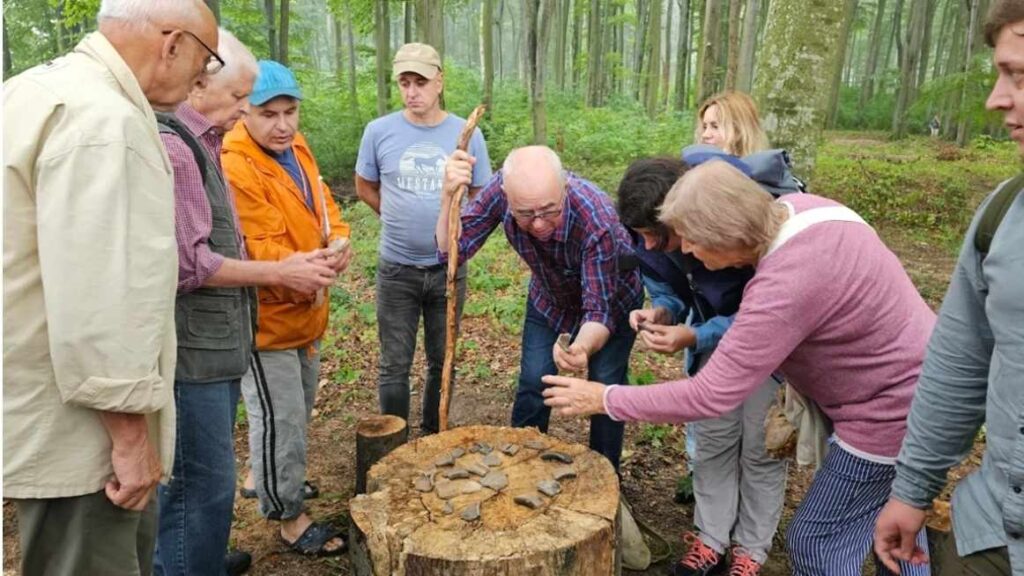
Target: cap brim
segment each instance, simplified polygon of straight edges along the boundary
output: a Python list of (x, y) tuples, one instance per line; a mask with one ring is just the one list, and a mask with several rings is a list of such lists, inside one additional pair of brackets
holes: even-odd
[(397, 80), (401, 74), (409, 72), (418, 74), (429, 80), (434, 78), (440, 73), (440, 69), (436, 66), (419, 62), (407, 61), (395, 62), (393, 77)]
[(303, 98), (300, 90), (296, 88), (277, 88), (251, 93), (249, 100), (251, 105), (260, 106), (273, 99), (280, 96), (286, 96), (301, 100)]

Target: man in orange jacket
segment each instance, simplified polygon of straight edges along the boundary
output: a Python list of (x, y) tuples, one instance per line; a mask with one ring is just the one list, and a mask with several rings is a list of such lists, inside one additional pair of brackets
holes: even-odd
[[(329, 305), (326, 288), (311, 296), (285, 287), (260, 287), (256, 347), (258, 351), (241, 386), (248, 412), (252, 476), (263, 516), (281, 521), (280, 536), (296, 553), (321, 556), (341, 554), (346, 546), (335, 527), (311, 519), (303, 510), (303, 498), (315, 496), (315, 490), (306, 481), (306, 430), (315, 399), (319, 369), (319, 341), (327, 326)], [(324, 182), (306, 141), (298, 131), (301, 92), (291, 71), (277, 62), (262, 60), (250, 100), (251, 109), (247, 117), (225, 136), (222, 163), (233, 192), (250, 259), (277, 261), (296, 253), (328, 248), (325, 262), (337, 275), (347, 267), (352, 257), (347, 242), (350, 231)]]

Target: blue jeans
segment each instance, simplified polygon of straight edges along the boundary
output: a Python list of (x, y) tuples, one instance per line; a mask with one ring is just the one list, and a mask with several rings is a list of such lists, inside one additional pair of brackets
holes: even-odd
[[(545, 318), (528, 302), (522, 338), (522, 352), (519, 382), (512, 411), (511, 424), (515, 427), (537, 427), (543, 433), (547, 433), (551, 409), (544, 405), (542, 393), (544, 385), (541, 381), (542, 376), (557, 374), (552, 351), (559, 334), (550, 328)], [(624, 319), (602, 349), (590, 359), (588, 367), (588, 379), (605, 384), (628, 384), (628, 360), (636, 335)], [(618, 472), (623, 440), (624, 423), (612, 421), (607, 415), (594, 415), (590, 419), (589, 447), (608, 458)]]
[(159, 487), (159, 527), (153, 573), (159, 576), (223, 575), (232, 517), (236, 477), (233, 440), (234, 421), (240, 390), (240, 380), (222, 382), (198, 384), (176, 381), (174, 390), (177, 414), (176, 419), (177, 436), (173, 472), (169, 485)]

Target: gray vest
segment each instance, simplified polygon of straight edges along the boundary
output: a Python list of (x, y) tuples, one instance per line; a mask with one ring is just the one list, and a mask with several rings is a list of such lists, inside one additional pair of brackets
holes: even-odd
[[(188, 293), (178, 293), (176, 301), (177, 362), (175, 380), (199, 383), (240, 379), (248, 369), (254, 340), (257, 302), (254, 288), (226, 288), (202, 287)], [(227, 258), (240, 259), (241, 251), (237, 241), (234, 213), (228, 200), (226, 187), (217, 166), (199, 142), (175, 116), (165, 113), (158, 113), (159, 132), (178, 135), (190, 149), (203, 176), (204, 188), (212, 213), (212, 227), (208, 242), (210, 250)]]

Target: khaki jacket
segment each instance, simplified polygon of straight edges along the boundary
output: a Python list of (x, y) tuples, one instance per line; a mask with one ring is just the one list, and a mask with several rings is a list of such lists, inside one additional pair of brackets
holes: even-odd
[[(332, 239), (349, 237), (350, 227), (343, 219), (327, 185), (322, 182), (318, 166), (303, 136), (297, 133), (293, 145), (294, 153), (311, 184), (315, 213), (308, 208), (304, 195), (290, 175), (251, 138), (243, 122), (239, 122), (225, 137), (222, 154), (222, 165), (235, 199), (249, 257), (253, 260), (279, 261), (296, 252), (306, 252), (327, 246)], [(318, 304), (315, 296), (303, 294), (286, 287), (259, 287), (258, 328), (256, 342), (258, 350), (281, 350), (307, 347), (320, 338), (327, 326), (329, 305), (325, 300)]]
[(155, 116), (131, 70), (104, 36), (93, 32), (68, 55), (25, 72), (4, 84), (3, 337), (3, 464), (4, 498), (64, 498), (99, 491), (112, 476), (110, 439), (97, 411), (148, 414), (150, 438), (160, 451), (165, 478), (172, 466), (175, 419), (173, 393), (175, 353), (174, 306), (177, 270), (172, 169), (158, 134)]

